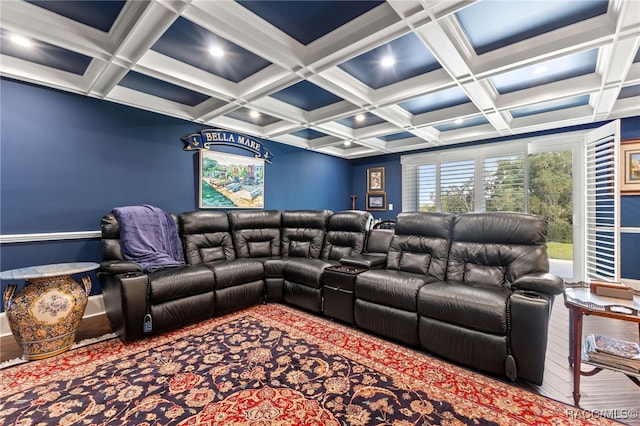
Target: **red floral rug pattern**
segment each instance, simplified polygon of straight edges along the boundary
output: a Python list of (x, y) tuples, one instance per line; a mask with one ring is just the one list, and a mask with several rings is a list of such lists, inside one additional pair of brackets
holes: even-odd
[(414, 425), (431, 424), (454, 425), (605, 424), (606, 420), (585, 418), (582, 423), (566, 414), (571, 407), (525, 391), (338, 324), (282, 305), (269, 303), (131, 344), (111, 340), (75, 350), (50, 358), (6, 369), (0, 374), (0, 425), (75, 424), (134, 425)]

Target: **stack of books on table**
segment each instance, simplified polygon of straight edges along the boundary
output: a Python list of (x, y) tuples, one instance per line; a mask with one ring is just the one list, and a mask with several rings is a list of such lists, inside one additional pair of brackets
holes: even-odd
[(640, 345), (637, 343), (620, 340), (605, 336), (591, 334), (586, 337), (585, 341), (584, 350), (585, 360), (638, 374), (640, 374)]

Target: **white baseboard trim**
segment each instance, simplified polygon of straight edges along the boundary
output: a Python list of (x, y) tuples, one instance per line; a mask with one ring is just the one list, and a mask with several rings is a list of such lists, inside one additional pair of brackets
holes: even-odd
[[(88, 301), (83, 318), (87, 318), (98, 315), (104, 314), (105, 310), (103, 298), (102, 294), (98, 295), (88, 297)], [(11, 331), (6, 313), (7, 312), (0, 312), (0, 337), (8, 336), (12, 334)]]

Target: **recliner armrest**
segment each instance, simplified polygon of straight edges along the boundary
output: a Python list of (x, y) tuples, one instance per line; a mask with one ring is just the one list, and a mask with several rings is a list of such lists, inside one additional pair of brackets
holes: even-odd
[(141, 266), (137, 263), (129, 261), (115, 260), (109, 261), (104, 261), (100, 263), (100, 267), (99, 272), (114, 274), (120, 274), (138, 272), (142, 272)]
[(526, 290), (538, 292), (543, 292), (548, 294), (555, 295), (562, 293), (564, 289), (564, 280), (556, 275), (549, 273), (538, 273), (534, 274), (530, 274), (524, 275), (515, 280), (511, 285), (512, 289)]
[(363, 254), (351, 256), (344, 257), (340, 259), (340, 263), (343, 265), (356, 267), (369, 269), (373, 269), (380, 268), (386, 265), (386, 254), (368, 253), (363, 253)]

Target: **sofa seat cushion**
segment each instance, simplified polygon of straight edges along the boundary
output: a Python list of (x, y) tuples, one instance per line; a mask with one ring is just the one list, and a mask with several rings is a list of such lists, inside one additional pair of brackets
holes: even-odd
[[(209, 292), (213, 292), (214, 286), (214, 276), (211, 270), (203, 265), (187, 265), (171, 268), (166, 268), (153, 272), (149, 274), (150, 290), (151, 290), (150, 297), (152, 304), (158, 304), (169, 301), (179, 299), (198, 294)], [(141, 300), (141, 306), (145, 306)]]
[(419, 289), (426, 284), (436, 279), (426, 275), (394, 270), (377, 269), (367, 271), (362, 273), (357, 276), (354, 288), (356, 298), (378, 304), (396, 308), (411, 312), (417, 312), (417, 298)]
[(215, 277), (216, 283), (215, 289), (218, 290), (256, 281), (262, 281), (264, 276), (264, 269), (263, 264), (259, 260), (247, 258), (240, 258), (232, 260), (206, 264), (213, 272)]
[(420, 289), (418, 296), (418, 313), (422, 316), (431, 318), (470, 329), (500, 335), (506, 335), (508, 320), (508, 303), (512, 291), (489, 284), (475, 283), (465, 283), (454, 281), (440, 281), (425, 286)]
[(339, 264), (339, 262), (319, 259), (306, 259), (290, 258), (284, 267), (284, 279), (292, 283), (296, 283), (306, 285), (315, 288), (321, 288), (321, 278), (325, 268), (330, 266)]
[(276, 257), (263, 260), (264, 268), (264, 272), (265, 278), (282, 278), (284, 273), (284, 268), (289, 259), (288, 257)]

